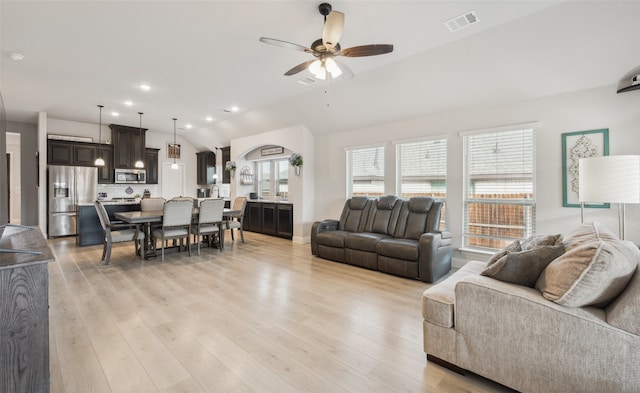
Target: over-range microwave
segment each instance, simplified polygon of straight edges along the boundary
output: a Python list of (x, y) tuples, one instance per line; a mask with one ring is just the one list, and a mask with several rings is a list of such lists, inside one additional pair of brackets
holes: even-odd
[(115, 169), (115, 183), (119, 183), (123, 184), (130, 183), (146, 183), (146, 170), (142, 169)]

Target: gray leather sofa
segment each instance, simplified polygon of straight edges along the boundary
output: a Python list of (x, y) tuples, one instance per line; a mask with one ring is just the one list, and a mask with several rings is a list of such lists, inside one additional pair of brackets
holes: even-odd
[(414, 197), (408, 200), (389, 195), (376, 198), (354, 197), (346, 201), (340, 219), (319, 221), (313, 224), (311, 236), (311, 247), (313, 255), (323, 258), (426, 282), (434, 282), (449, 272), (451, 265), (451, 233), (438, 231), (443, 203), (428, 197)]

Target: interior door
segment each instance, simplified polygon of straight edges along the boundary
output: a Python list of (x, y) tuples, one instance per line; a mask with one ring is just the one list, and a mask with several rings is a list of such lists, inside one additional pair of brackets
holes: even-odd
[(162, 181), (161, 185), (162, 193), (161, 197), (162, 197), (168, 200), (175, 197), (186, 196), (186, 188), (185, 165), (182, 163), (178, 163), (178, 169), (171, 169), (172, 162), (163, 162), (162, 169)]

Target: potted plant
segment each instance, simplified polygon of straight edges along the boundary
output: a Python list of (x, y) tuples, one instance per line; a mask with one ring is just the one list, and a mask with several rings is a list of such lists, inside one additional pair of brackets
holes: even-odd
[(300, 174), (300, 168), (303, 164), (303, 160), (300, 154), (296, 153), (295, 153), (290, 156), (288, 160), (290, 164), (294, 167), (297, 176)]
[(225, 164), (225, 170), (229, 171), (231, 175), (231, 177), (234, 177), (234, 173), (236, 169), (236, 163), (233, 161), (227, 161)]

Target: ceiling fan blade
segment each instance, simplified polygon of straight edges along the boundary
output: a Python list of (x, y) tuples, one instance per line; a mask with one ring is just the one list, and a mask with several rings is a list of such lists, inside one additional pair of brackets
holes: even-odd
[(287, 76), (290, 76), (298, 73), (308, 68), (316, 59), (312, 59), (298, 65), (294, 67), (288, 71), (283, 75)]
[(312, 49), (300, 45), (285, 41), (266, 37), (262, 37), (258, 40), (261, 42), (272, 45), (286, 48), (304, 52), (313, 53)]
[(373, 44), (367, 45), (353, 47), (342, 50), (338, 55), (349, 57), (358, 57), (371, 56), (389, 53), (393, 51), (393, 45), (389, 44)]
[(336, 11), (332, 11), (327, 17), (324, 27), (323, 32), (322, 40), (325, 47), (329, 49), (333, 49), (338, 43), (340, 39), (343, 32), (344, 24), (344, 14), (340, 12)]

